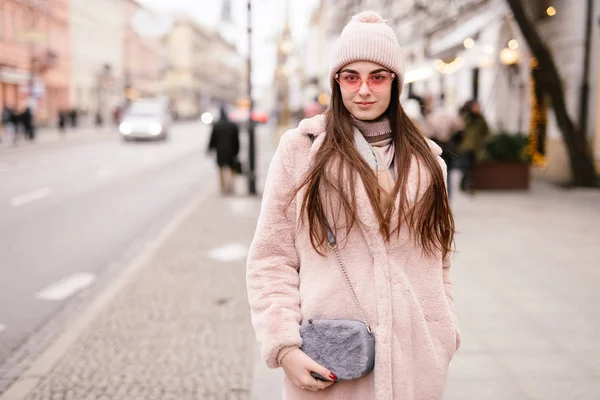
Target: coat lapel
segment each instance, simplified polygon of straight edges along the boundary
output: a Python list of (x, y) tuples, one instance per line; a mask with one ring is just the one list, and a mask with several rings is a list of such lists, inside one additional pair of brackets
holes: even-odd
[[(356, 191), (355, 196), (357, 209), (358, 225), (362, 232), (373, 256), (383, 248), (384, 249), (385, 244), (379, 232), (379, 224), (368, 197), (363, 181), (358, 176), (356, 184)], [(325, 138), (325, 128), (324, 119), (321, 115), (311, 119), (302, 121), (300, 125), (301, 132), (307, 136), (307, 141), (312, 134), (314, 140), (309, 151), (309, 165), (312, 165), (315, 157), (323, 143)], [(335, 177), (336, 169), (335, 167), (328, 170), (330, 180), (335, 182)], [(336, 210), (331, 211), (336, 212)]]

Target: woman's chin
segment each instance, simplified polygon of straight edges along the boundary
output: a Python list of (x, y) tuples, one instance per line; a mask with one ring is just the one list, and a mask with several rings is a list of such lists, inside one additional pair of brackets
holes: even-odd
[(354, 109), (352, 113), (352, 114), (356, 119), (366, 121), (374, 120), (380, 117), (383, 113), (384, 112), (380, 112), (377, 110), (368, 110)]

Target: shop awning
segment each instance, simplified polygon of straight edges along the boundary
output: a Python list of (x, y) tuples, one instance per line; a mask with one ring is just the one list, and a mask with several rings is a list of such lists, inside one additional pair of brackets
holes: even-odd
[(505, 16), (507, 11), (497, 8), (489, 8), (478, 13), (471, 18), (464, 22), (459, 21), (455, 29), (444, 35), (439, 34), (439, 37), (433, 36), (428, 47), (428, 53), (431, 58), (438, 58), (442, 55), (459, 48), (463, 46), (463, 42), (466, 38), (476, 36), (480, 31), (494, 22), (501, 20)]

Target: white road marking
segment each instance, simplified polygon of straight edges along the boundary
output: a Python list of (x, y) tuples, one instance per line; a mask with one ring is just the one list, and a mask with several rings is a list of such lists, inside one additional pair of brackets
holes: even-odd
[(96, 176), (99, 178), (106, 178), (112, 175), (116, 172), (116, 167), (112, 166), (106, 166), (101, 168), (97, 171)]
[(85, 288), (93, 283), (96, 278), (95, 275), (88, 273), (76, 273), (42, 290), (36, 294), (36, 298), (44, 300), (50, 300), (55, 301), (62, 300)]
[(5, 325), (1, 324), (0, 325), (0, 332), (5, 331), (7, 329)]
[(48, 187), (44, 187), (28, 193), (22, 195), (16, 196), (10, 199), (10, 205), (13, 207), (20, 206), (24, 204), (44, 198), (51, 194), (51, 189)]
[(224, 246), (211, 250), (208, 255), (212, 258), (219, 261), (225, 262), (236, 261), (241, 260), (246, 258), (248, 253), (248, 247), (240, 244), (235, 243), (231, 243)]

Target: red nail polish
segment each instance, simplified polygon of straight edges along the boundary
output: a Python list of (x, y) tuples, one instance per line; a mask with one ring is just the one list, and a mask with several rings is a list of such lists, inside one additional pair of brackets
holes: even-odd
[(332, 381), (337, 381), (337, 377), (332, 373), (331, 374), (330, 372), (329, 377)]

